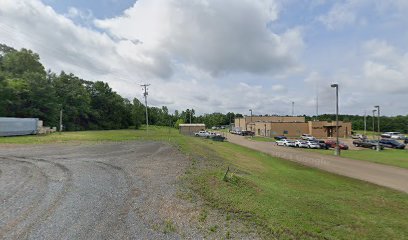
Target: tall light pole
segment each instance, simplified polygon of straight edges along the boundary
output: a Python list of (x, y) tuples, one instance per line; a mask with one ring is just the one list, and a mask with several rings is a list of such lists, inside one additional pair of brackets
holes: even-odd
[(331, 84), (332, 89), (333, 88), (336, 88), (336, 143), (335, 154), (336, 156), (340, 156), (339, 139), (339, 129), (338, 114), (339, 110), (338, 97), (338, 88), (339, 88), (338, 84)]
[(250, 116), (251, 116), (250, 120), (251, 118), (251, 132), (252, 130), (252, 117), (253, 113), (252, 115), (252, 109), (249, 109), (249, 110), (251, 114)]
[(381, 106), (377, 105), (373, 107), (377, 108), (378, 120), (378, 124), (377, 129), (378, 127), (377, 131), (378, 129), (378, 138), (377, 147), (377, 151), (380, 151), (380, 134), (381, 136), (380, 131), (380, 107)]
[(367, 125), (366, 122), (367, 124), (366, 119), (367, 115), (365, 110), (364, 117), (364, 136), (366, 136)]
[(296, 102), (292, 101), (292, 116), (294, 116), (294, 109), (295, 103)]
[(148, 119), (148, 113), (147, 98), (148, 94), (147, 89), (148, 91), (147, 87), (151, 85), (149, 84), (142, 84), (144, 85), (140, 85), (143, 87), (144, 91), (145, 104), (146, 112), (146, 125), (147, 127), (146, 130), (148, 134), (148, 126), (149, 128)]
[(372, 109), (372, 115), (373, 119), (372, 122), (372, 126), (373, 138), (374, 140), (375, 134), (374, 136), (375, 130), (375, 112), (378, 111), (374, 109), (373, 111)]

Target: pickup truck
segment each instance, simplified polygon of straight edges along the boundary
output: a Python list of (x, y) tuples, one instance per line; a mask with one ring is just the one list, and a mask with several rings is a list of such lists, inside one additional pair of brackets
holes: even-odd
[(209, 133), (206, 131), (200, 131), (193, 134), (197, 137), (205, 137), (209, 136)]

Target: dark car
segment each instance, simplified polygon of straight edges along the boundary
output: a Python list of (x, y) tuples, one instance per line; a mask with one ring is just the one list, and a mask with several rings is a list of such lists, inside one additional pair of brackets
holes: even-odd
[(408, 144), (408, 138), (405, 138), (404, 143), (407, 144)]
[(315, 140), (314, 142), (318, 143), (320, 147), (320, 149), (326, 149), (326, 150), (330, 148), (330, 145), (329, 144), (325, 144), (327, 143), (323, 140)]
[[(325, 143), (331, 148), (335, 148), (336, 146), (336, 141), (332, 140), (326, 140)], [(347, 145), (341, 142), (339, 144), (339, 148), (342, 150), (347, 150), (350, 148)]]
[[(354, 140), (353, 143), (354, 146), (359, 147), (369, 148), (375, 150), (377, 149), (378, 141), (374, 140)], [(380, 143), (380, 148), (381, 150), (384, 149), (384, 145)]]
[(275, 136), (274, 139), (278, 140), (287, 139), (287, 137), (285, 136)]
[(243, 131), (242, 131), (240, 135), (245, 136), (254, 136), (255, 134), (255, 133), (251, 131), (247, 131), (245, 130)]
[(404, 149), (406, 145), (397, 141), (393, 139), (381, 139), (380, 142), (382, 144), (386, 147), (388, 148), (403, 149)]

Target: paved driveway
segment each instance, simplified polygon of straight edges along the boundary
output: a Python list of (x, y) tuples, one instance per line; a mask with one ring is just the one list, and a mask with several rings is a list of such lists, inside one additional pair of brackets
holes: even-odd
[(271, 142), (260, 142), (248, 140), (244, 137), (231, 134), (227, 135), (229, 142), (244, 146), (256, 150), (278, 157), (299, 163), (308, 166), (313, 167), (341, 175), (357, 179), (362, 180), (408, 193), (408, 170), (401, 168), (379, 164), (333, 156), (324, 155), (317, 153), (302, 151), (304, 150), (279, 146)]

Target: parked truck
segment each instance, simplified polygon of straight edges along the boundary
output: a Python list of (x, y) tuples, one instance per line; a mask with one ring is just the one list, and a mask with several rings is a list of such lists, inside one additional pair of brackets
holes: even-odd
[(39, 119), (37, 118), (20, 118), (4, 117), (0, 117), (0, 136), (11, 136), (28, 135), (37, 134), (38, 132), (38, 125)]

